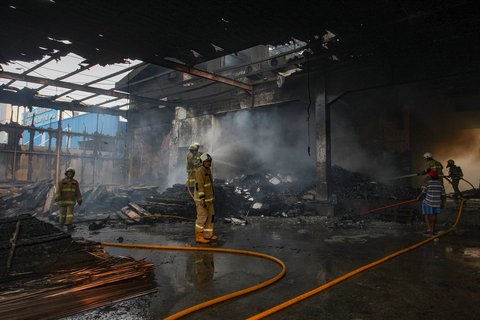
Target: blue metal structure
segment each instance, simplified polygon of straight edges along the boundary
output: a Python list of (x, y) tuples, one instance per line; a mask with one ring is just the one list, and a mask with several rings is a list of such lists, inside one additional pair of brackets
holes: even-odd
[[(73, 117), (62, 119), (62, 131), (63, 129), (62, 144), (63, 147), (67, 146), (74, 149), (79, 148), (79, 142), (84, 141), (84, 138), (80, 136), (74, 136), (68, 137), (67, 132), (93, 134), (97, 133), (103, 135), (114, 137), (120, 135), (126, 131), (126, 123), (121, 122), (118, 116), (96, 114), (86, 113), (88, 114), (74, 115)], [(59, 111), (42, 108), (36, 108), (24, 115), (23, 125), (28, 126), (33, 125), (38, 128), (49, 128), (58, 129), (58, 123)], [(35, 132), (34, 146), (46, 146), (51, 136), (46, 133)], [(23, 144), (28, 146), (30, 139), (30, 133), (24, 130), (23, 137)]]

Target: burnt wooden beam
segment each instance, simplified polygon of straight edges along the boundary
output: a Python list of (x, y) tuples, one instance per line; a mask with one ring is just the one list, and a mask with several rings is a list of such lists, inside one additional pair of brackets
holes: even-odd
[(15, 249), (17, 242), (19, 232), (21, 221), (22, 220), (18, 220), (16, 224), (16, 228), (14, 233), (10, 241), (11, 246), (7, 262), (6, 269), (6, 273), (8, 276), (12, 262), (15, 251)]

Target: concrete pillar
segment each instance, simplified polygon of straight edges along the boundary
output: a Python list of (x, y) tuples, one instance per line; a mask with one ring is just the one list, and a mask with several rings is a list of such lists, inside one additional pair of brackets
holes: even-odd
[(329, 173), (331, 165), (331, 149), (330, 145), (331, 141), (330, 124), (330, 107), (327, 102), (325, 78), (321, 83), (315, 98), (315, 128), (316, 150), (316, 199), (318, 203), (317, 209), (317, 213), (321, 215), (333, 215), (333, 206), (331, 200), (329, 186)]
[(178, 150), (180, 145), (179, 143), (180, 135), (179, 137), (180, 125), (180, 121), (186, 117), (186, 110), (180, 107), (176, 107), (175, 112), (175, 116), (173, 122), (173, 124), (170, 135), (169, 153), (168, 166), (168, 186), (175, 184), (177, 181), (177, 164), (179, 160), (179, 154)]

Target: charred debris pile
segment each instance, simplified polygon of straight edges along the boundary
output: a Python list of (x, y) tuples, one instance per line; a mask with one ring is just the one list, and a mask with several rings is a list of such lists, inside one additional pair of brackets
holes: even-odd
[(49, 211), (49, 206), (47, 209), (48, 204), (53, 201), (49, 201), (49, 192), (51, 192), (54, 183), (50, 180), (42, 180), (34, 183), (23, 182), (5, 183), (0, 185), (0, 218), (3, 217), (14, 216), (23, 213), (31, 213), (35, 214)]
[(384, 183), (372, 181), (369, 177), (359, 173), (349, 171), (337, 166), (333, 166), (331, 183), (332, 187), (332, 193), (336, 195), (338, 199), (363, 199), (367, 200), (380, 199), (407, 200), (415, 198), (418, 194), (419, 190), (411, 187), (406, 183), (410, 182), (406, 179), (402, 180), (394, 180), (389, 183)]
[[(215, 180), (216, 213), (218, 218), (241, 216), (275, 216), (286, 217), (316, 214), (309, 204), (315, 201), (315, 185), (312, 179), (302, 179), (290, 176), (265, 172), (260, 174), (244, 175), (227, 181)], [(176, 184), (160, 193), (155, 185), (135, 186), (112, 186), (98, 185), (93, 188), (81, 185), (84, 199), (82, 206), (75, 207), (76, 217), (83, 219), (105, 218), (122, 220), (127, 223), (136, 223), (145, 222), (149, 218), (162, 217), (173, 215), (193, 219), (195, 215), (195, 204), (185, 185)], [(333, 198), (339, 203), (353, 199), (380, 199), (403, 200), (411, 199), (417, 195), (419, 191), (402, 184), (392, 184), (374, 183), (366, 176), (334, 166), (332, 170), (331, 182)], [(3, 217), (13, 216), (24, 213), (28, 213), (34, 216), (38, 214), (50, 215), (53, 220), (58, 213), (58, 208), (54, 202), (54, 190), (52, 181), (46, 180), (20, 186), (15, 186), (9, 189), (0, 189), (0, 209)]]

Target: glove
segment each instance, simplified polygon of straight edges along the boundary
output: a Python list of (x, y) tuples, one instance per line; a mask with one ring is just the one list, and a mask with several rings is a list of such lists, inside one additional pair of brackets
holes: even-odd
[(78, 200), (77, 202), (79, 206), (82, 204), (82, 200)]

